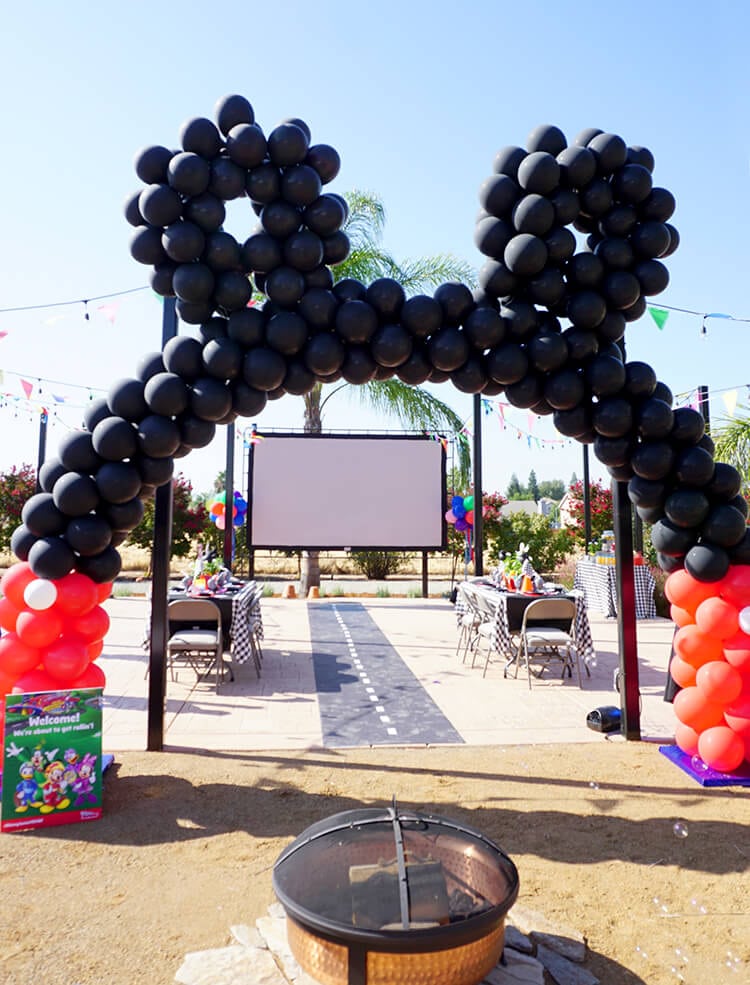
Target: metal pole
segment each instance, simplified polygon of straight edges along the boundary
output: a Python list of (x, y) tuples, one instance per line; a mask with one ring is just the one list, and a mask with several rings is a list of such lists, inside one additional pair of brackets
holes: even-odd
[[(172, 481), (157, 487), (155, 494), (151, 600), (147, 749), (151, 751), (163, 750), (164, 728), (164, 712), (166, 693), (166, 653), (168, 633), (167, 614), (167, 602), (171, 548), (173, 493)], [(172, 297), (163, 299), (162, 349), (169, 339), (177, 335), (176, 300)]]
[(225, 493), (225, 525), (223, 543), (223, 562), (225, 567), (231, 570), (233, 558), (232, 544), (234, 527), (233, 521), (234, 503), (234, 451), (235, 429), (234, 423), (227, 424), (226, 447)]
[(39, 479), (39, 474), (46, 457), (46, 443), (48, 419), (48, 411), (43, 407), (40, 414), (39, 425), (38, 458), (37, 463), (36, 493), (41, 492), (41, 487)]
[(248, 580), (254, 580), (255, 576), (255, 552), (252, 546), (251, 532), (253, 500), (252, 502), (253, 488), (254, 443), (250, 443), (248, 449), (247, 499), (248, 503), (246, 514), (246, 521), (245, 525), (246, 535), (246, 544), (248, 552)]
[(474, 394), (473, 401), (474, 435), (473, 440), (474, 449), (473, 464), (474, 488), (474, 568), (476, 576), (483, 576), (483, 545), (482, 502), (482, 443), (481, 439), (482, 423), (482, 410), (480, 394)]
[(698, 387), (698, 394), (699, 408), (705, 423), (705, 432), (710, 435), (710, 414), (709, 391), (708, 386), (702, 385)]
[(635, 610), (635, 586), (633, 560), (632, 519), (632, 507), (627, 492), (627, 482), (612, 481), (614, 516), (617, 602), (618, 644), (621, 716), (621, 733), (629, 740), (640, 740), (640, 708), (639, 675)]
[(424, 551), (422, 553), (422, 597), (425, 598), (429, 597), (428, 584), (428, 552)]
[(591, 513), (590, 486), (589, 459), (589, 453), (588, 444), (583, 444), (583, 495), (584, 517), (584, 526), (585, 546), (584, 553), (588, 556), (588, 551), (592, 536)]

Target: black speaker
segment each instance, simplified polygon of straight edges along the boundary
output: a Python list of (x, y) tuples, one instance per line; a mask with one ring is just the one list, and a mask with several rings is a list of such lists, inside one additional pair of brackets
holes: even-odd
[(587, 726), (591, 729), (598, 732), (607, 733), (620, 730), (621, 722), (621, 712), (619, 708), (612, 706), (602, 706), (588, 713), (586, 720)]

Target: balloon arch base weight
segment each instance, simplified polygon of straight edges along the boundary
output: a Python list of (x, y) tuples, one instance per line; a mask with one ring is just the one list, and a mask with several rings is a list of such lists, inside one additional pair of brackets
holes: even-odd
[(750, 787), (750, 765), (746, 762), (731, 773), (724, 773), (707, 766), (696, 756), (692, 757), (675, 745), (659, 745), (659, 752), (703, 787), (726, 787), (731, 786)]

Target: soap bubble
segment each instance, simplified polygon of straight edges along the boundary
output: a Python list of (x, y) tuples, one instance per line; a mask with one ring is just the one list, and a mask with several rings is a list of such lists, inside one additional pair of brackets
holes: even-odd
[(598, 790), (599, 788), (599, 784), (594, 781), (590, 781), (589, 783), (589, 787), (593, 790)]
[(708, 911), (704, 904), (698, 899), (694, 898), (690, 900), (690, 904), (698, 914), (702, 915), (706, 915)]
[(680, 822), (676, 822), (673, 826), (673, 832), (676, 837), (680, 838), (684, 838), (688, 837), (688, 829), (686, 825)]

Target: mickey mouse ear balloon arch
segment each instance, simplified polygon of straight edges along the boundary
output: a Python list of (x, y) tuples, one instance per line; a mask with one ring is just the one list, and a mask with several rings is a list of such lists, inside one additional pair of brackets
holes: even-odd
[[(720, 769), (734, 769), (750, 752), (750, 548), (738, 472), (713, 460), (713, 445), (696, 410), (672, 407), (672, 394), (646, 363), (624, 361), (621, 341), (628, 323), (642, 316), (647, 297), (663, 291), (669, 280), (663, 260), (679, 246), (672, 193), (653, 184), (651, 151), (595, 129), (583, 130), (570, 144), (557, 126), (539, 126), (521, 146), (501, 148), (482, 187), (474, 241), (485, 257), (477, 292), (460, 283), (444, 283), (430, 296), (409, 297), (397, 280), (382, 277), (367, 286), (348, 277), (335, 283), (332, 269), (348, 255), (346, 200), (324, 189), (339, 173), (339, 155), (331, 145), (314, 142), (305, 121), (288, 118), (266, 134), (247, 99), (233, 94), (218, 101), (214, 120), (195, 117), (182, 126), (179, 150), (151, 145), (137, 155), (134, 168), (143, 185), (126, 202), (133, 258), (151, 268), (151, 285), (158, 294), (175, 297), (179, 317), (195, 331), (172, 339), (87, 409), (84, 429), (63, 437), (56, 456), (40, 469), (41, 492), (28, 499), (11, 545), (19, 561), (2, 578), (0, 689), (71, 685), (101, 677), (94, 661), (106, 628), (101, 604), (120, 568), (117, 547), (142, 518), (144, 500), (172, 477), (174, 459), (210, 442), (217, 425), (260, 413), (268, 400), (340, 379), (353, 384), (394, 376), (411, 385), (449, 380), (464, 393), (504, 394), (509, 403), (552, 417), (559, 432), (590, 444), (616, 480), (627, 481), (630, 498), (651, 531), (678, 624), (678, 744)], [(259, 224), (242, 243), (223, 229), (227, 200), (246, 199)], [(253, 288), (267, 297), (263, 306), (250, 305)]]

